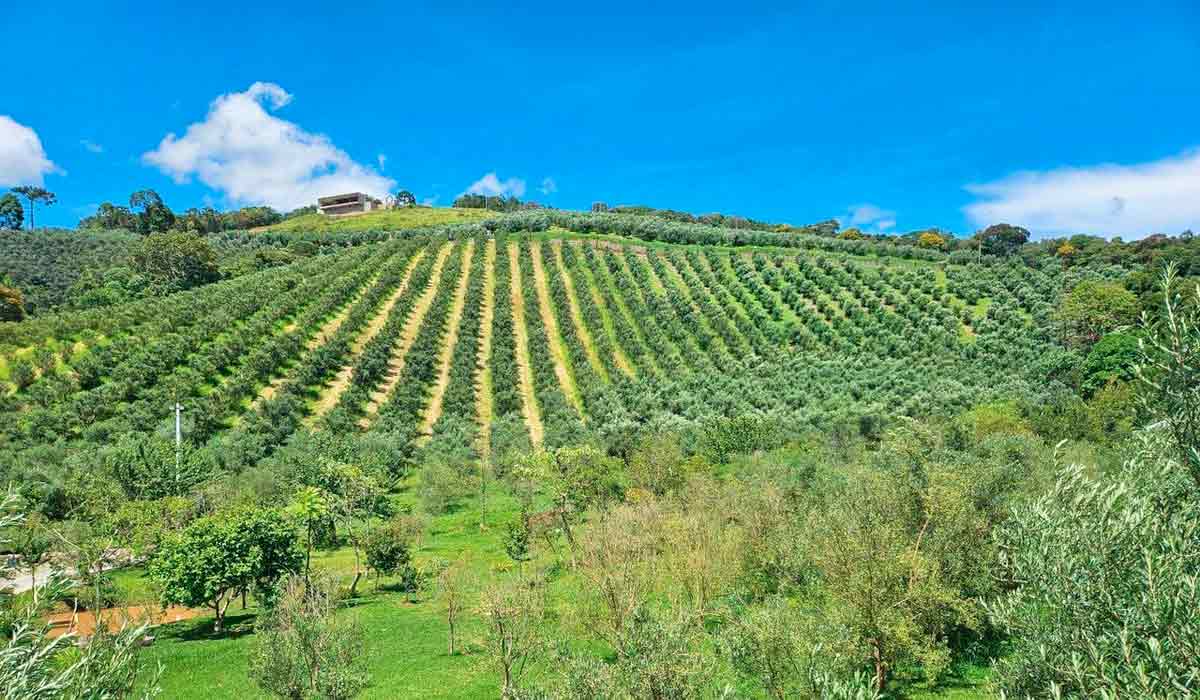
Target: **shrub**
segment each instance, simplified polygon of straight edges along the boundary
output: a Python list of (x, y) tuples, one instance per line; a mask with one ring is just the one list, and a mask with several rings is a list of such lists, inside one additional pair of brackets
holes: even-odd
[(367, 537), (365, 551), (368, 566), (377, 572), (377, 583), (379, 574), (399, 577), (399, 589), (413, 593), (419, 586), (419, 574), (413, 565), (410, 547), (411, 531), (404, 519), (394, 519), (386, 524), (372, 531)]
[(264, 691), (280, 698), (338, 700), (354, 697), (369, 685), (370, 679), (366, 666), (364, 631), (353, 617), (337, 615), (338, 602), (336, 583), (329, 579), (305, 580), (302, 576), (292, 575), (280, 587), (275, 606), (259, 618), (249, 661), (249, 671), (256, 684)]
[(1000, 531), (999, 545), (1005, 557), (1003, 575), (1015, 588), (989, 605), (991, 621), (1010, 636), (1009, 652), (996, 663), (995, 680), (998, 689), (1015, 697), (1053, 695), (1060, 697), (1176, 697), (1200, 692), (1196, 660), (1200, 647), (1200, 619), (1194, 613), (1200, 606), (1200, 505), (1193, 484), (1179, 464), (1163, 456), (1166, 445), (1147, 443), (1114, 480), (1089, 478), (1079, 465), (1064, 469), (1052, 491), (1015, 510), (1012, 520)]

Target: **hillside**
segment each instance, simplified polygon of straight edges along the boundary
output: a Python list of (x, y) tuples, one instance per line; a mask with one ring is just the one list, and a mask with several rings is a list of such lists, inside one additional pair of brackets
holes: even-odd
[[(821, 648), (844, 629), (840, 580), (886, 564), (894, 591), (923, 586), (938, 615), (912, 617), (942, 637), (930, 648), (918, 640), (881, 687), (911, 697), (982, 697), (995, 662), (966, 641), (949, 656), (951, 632), (977, 641), (978, 601), (994, 592), (992, 534), (1011, 507), (1050, 480), (1059, 451), (1109, 465), (1129, 400), (1119, 387), (1083, 402), (1063, 366), (1083, 359), (1061, 348), (1055, 309), (1082, 272), (863, 241), (675, 223), (645, 217), (532, 212), (480, 222), (392, 229), (233, 233), (214, 238), (220, 250), (308, 249), (293, 261), (176, 294), (93, 310), (60, 313), (0, 327), (0, 471), (49, 522), (87, 526), (101, 541), (150, 553), (150, 567), (129, 567), (112, 576), (108, 603), (154, 604), (166, 597), (154, 557), (194, 524), (245, 512), (280, 513), (295, 525), (306, 493), (325, 499), (329, 531), (296, 525), (294, 545), (314, 548), (311, 567), (356, 590), (351, 612), (367, 632), (368, 697), (495, 697), (501, 674), (488, 658), (489, 621), (475, 614), (499, 591), (539, 590), (539, 631), (547, 645), (530, 661), (528, 678), (585, 678), (633, 633), (706, 652), (706, 667), (686, 670), (689, 685), (758, 687), (729, 645), (780, 625)], [(193, 619), (162, 626), (147, 656), (164, 664), (163, 691), (172, 697), (261, 697), (252, 682), (253, 622), (268, 613), (252, 586), (247, 609), (229, 611), (229, 633), (216, 631), (212, 613), (191, 602)], [(362, 532), (397, 532), (412, 561), (363, 583)], [(458, 586), (466, 609), (458, 652), (445, 652), (447, 586)], [(807, 688), (866, 688), (861, 657), (830, 657), (848, 686), (810, 677)], [(632, 597), (630, 630), (613, 631), (601, 585)], [(375, 494), (366, 510), (343, 514), (354, 478)], [(183, 446), (177, 457), (171, 443), (174, 402), (183, 404)], [(868, 541), (883, 532), (887, 552), (844, 546)], [(917, 577), (917, 566), (938, 566), (940, 579)], [(764, 628), (737, 624), (743, 606)], [(810, 608), (775, 604), (814, 595)], [(675, 620), (676, 614), (704, 620), (699, 629)]]
[(414, 207), (375, 211), (349, 216), (329, 217), (316, 213), (307, 214), (288, 219), (279, 223), (255, 229), (255, 231), (321, 232), (341, 232), (371, 230), (393, 230), (477, 221), (495, 217), (494, 213), (479, 209), (440, 208), (418, 206)]
[[(431, 433), (435, 447), (478, 430), (524, 422), (523, 439), (555, 446), (620, 430), (623, 425), (758, 413), (796, 430), (869, 415), (930, 415), (985, 400), (1034, 392), (1028, 370), (1050, 340), (1044, 328), (1058, 282), (1030, 268), (967, 267), (895, 260), (862, 261), (837, 256), (666, 246), (520, 234), (452, 240), (439, 236), (406, 237), (256, 273), (180, 295), (165, 316), (155, 302), (104, 311), (70, 337), (45, 337), (48, 349), (83, 340), (50, 374), (9, 396), (2, 446), (26, 450), (43, 441), (91, 441), (93, 436), (155, 431), (164, 425), (172, 393), (182, 390), (194, 441), (218, 440), (232, 430), (234, 443), (267, 453), (287, 437), (280, 424), (298, 427), (306, 421), (344, 430), (356, 423), (391, 434)], [(475, 367), (480, 356), (488, 358), (492, 396), (477, 401)], [(270, 438), (260, 435), (259, 415), (271, 416)], [(481, 329), (480, 309), (491, 308), (492, 328)], [(279, 388), (266, 403), (255, 399), (268, 387)], [(69, 328), (70, 314), (54, 320)]]

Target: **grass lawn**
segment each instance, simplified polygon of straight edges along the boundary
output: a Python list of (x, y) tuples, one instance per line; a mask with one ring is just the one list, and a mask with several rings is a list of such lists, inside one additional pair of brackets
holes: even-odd
[(368, 230), (391, 230), (477, 221), (495, 217), (497, 213), (478, 209), (436, 208), (430, 207), (414, 207), (368, 212), (354, 216), (330, 217), (317, 213), (304, 215), (273, 225), (259, 228), (254, 231), (335, 232), (344, 232)]
[[(425, 535), (413, 552), (418, 564), (465, 558), (474, 585), (460, 623), (459, 653), (448, 655), (445, 611), (437, 599), (424, 592), (413, 602), (408, 594), (390, 590), (387, 577), (376, 591), (374, 579), (365, 577), (359, 584), (359, 598), (348, 602), (342, 614), (356, 616), (365, 633), (367, 662), (372, 684), (362, 698), (496, 698), (499, 692), (499, 676), (483, 646), (483, 630), (473, 615), (480, 583), (512, 567), (503, 547), (504, 525), (518, 513), (518, 500), (494, 487), (488, 497), (486, 516), (482, 517), (477, 500), (430, 520)], [(257, 609), (252, 598), (246, 611), (236, 602), (231, 606), (223, 635), (213, 634), (211, 615), (158, 627), (156, 642), (146, 650), (146, 669), (151, 669), (161, 662), (164, 670), (161, 682), (163, 697), (202, 700), (267, 698), (249, 678), (247, 658), (253, 641), (253, 624)], [(602, 647), (586, 640), (586, 633), (569, 619), (568, 602), (579, 594), (579, 582), (570, 572), (562, 572), (549, 583), (547, 606), (555, 625), (575, 648), (591, 648), (603, 655)], [(985, 697), (986, 668), (965, 666), (948, 675), (935, 690), (910, 689), (904, 698), (965, 700)], [(348, 586), (354, 574), (354, 550), (345, 547), (313, 553), (313, 567), (336, 575)], [(131, 597), (153, 596), (153, 589), (139, 569), (133, 568), (116, 573), (116, 585)], [(416, 496), (409, 487), (394, 497), (399, 505), (415, 504)], [(553, 562), (553, 553), (539, 552), (542, 564)], [(536, 674), (547, 670), (543, 667), (532, 670)]]

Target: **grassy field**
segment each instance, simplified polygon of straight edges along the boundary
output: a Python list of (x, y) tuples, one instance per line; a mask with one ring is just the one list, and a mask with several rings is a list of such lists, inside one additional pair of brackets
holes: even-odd
[[(497, 698), (500, 678), (484, 646), (483, 631), (474, 616), (474, 599), (465, 608), (458, 654), (448, 654), (444, 608), (434, 594), (424, 592), (414, 597), (389, 589), (391, 582), (385, 577), (377, 590), (373, 579), (363, 578), (358, 599), (348, 601), (342, 614), (355, 616), (364, 630), (372, 685), (362, 698)], [(147, 650), (147, 669), (161, 663), (165, 669), (161, 680), (163, 697), (204, 700), (231, 697), (244, 699), (269, 697), (256, 688), (249, 675), (247, 663), (257, 609), (252, 599), (244, 612), (236, 602), (227, 617), (227, 632), (215, 636), (210, 615), (157, 628), (157, 641)], [(414, 552), (418, 564), (428, 565), (436, 560), (465, 560), (475, 582), (492, 578), (514, 566), (503, 552), (504, 525), (515, 516), (519, 502), (507, 493), (493, 492), (488, 496), (486, 514), (482, 514), (477, 500), (430, 520), (426, 535)], [(569, 601), (579, 594), (580, 582), (562, 567), (548, 586), (548, 624), (558, 628), (550, 636), (570, 639), (573, 646), (593, 647), (569, 613)], [(986, 697), (987, 668), (964, 665), (954, 669), (935, 689), (916, 688), (892, 697), (967, 700)], [(313, 567), (336, 575), (348, 586), (353, 574), (353, 552), (348, 548), (314, 553)], [(122, 590), (139, 597), (152, 596), (152, 588), (139, 569), (120, 571), (116, 582)], [(416, 502), (412, 481), (396, 497), (399, 505)], [(525, 565), (546, 567), (553, 563), (553, 554), (542, 551), (539, 560)], [(549, 671), (542, 663), (531, 672), (533, 680)]]
[(257, 231), (330, 232), (344, 232), (366, 230), (392, 230), (477, 221), (495, 217), (496, 213), (477, 209), (465, 209), (422, 207), (414, 207), (368, 212), (354, 216), (328, 217), (317, 213), (300, 216), (269, 226), (253, 230)]

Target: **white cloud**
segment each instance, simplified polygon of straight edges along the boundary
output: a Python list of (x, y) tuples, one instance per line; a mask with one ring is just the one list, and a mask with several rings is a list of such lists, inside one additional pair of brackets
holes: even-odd
[(380, 172), (383, 172), (385, 169), (387, 158), (385, 154), (379, 153), (377, 159), (378, 165)]
[(836, 217), (840, 225), (858, 227), (863, 229), (870, 233), (883, 234), (892, 232), (896, 225), (896, 212), (868, 203), (862, 203), (847, 208), (848, 216)]
[(41, 186), (44, 182), (44, 175), (53, 173), (66, 174), (48, 159), (38, 136), (34, 130), (17, 122), (9, 116), (0, 115), (0, 187), (9, 187), (29, 184)]
[(539, 190), (543, 195), (548, 195), (557, 192), (558, 190), (556, 181), (550, 177), (545, 177), (542, 181)]
[(424, 198), (421, 202), (421, 206), (431, 207), (435, 206), (439, 198), (440, 197), (436, 195), (434, 196)]
[(102, 145), (93, 142), (87, 139), (80, 139), (80, 145), (88, 151), (94, 154), (98, 154), (103, 153), (104, 149)]
[(890, 210), (883, 209), (873, 204), (865, 203), (849, 207), (850, 215), (849, 224), (853, 226), (865, 224), (870, 224), (879, 221), (893, 219), (891, 222), (894, 227), (894, 220), (895, 212)]
[(1002, 222), (1023, 226), (1038, 236), (1081, 233), (1138, 238), (1154, 233), (1177, 233), (1189, 228), (1200, 229), (1200, 149), (1160, 160), (1136, 165), (1103, 164), (1089, 167), (1064, 167), (1041, 172), (1021, 172), (990, 183), (968, 185), (966, 189), (980, 199), (963, 209), (977, 227)]
[(297, 125), (269, 114), (291, 103), (292, 96), (276, 83), (256, 82), (244, 92), (221, 95), (212, 102), (205, 120), (190, 125), (181, 138), (170, 132), (155, 149), (142, 156), (144, 162), (154, 166), (182, 184), (194, 177), (238, 204), (265, 204), (283, 211), (314, 203), (319, 196), (359, 190), (380, 198), (395, 187), (395, 181), (380, 174), (375, 168), (357, 163), (345, 152), (339, 149), (324, 135), (307, 132)]
[(512, 177), (501, 182), (494, 171), (486, 174), (474, 183), (466, 190), (466, 194), (476, 194), (490, 197), (495, 196), (501, 196), (520, 197), (524, 196), (526, 189), (526, 182), (522, 179)]

